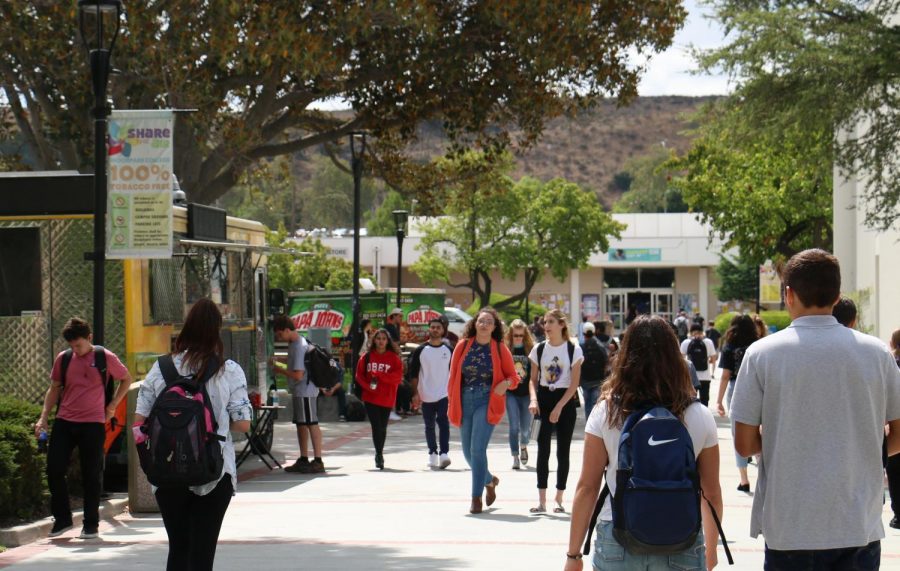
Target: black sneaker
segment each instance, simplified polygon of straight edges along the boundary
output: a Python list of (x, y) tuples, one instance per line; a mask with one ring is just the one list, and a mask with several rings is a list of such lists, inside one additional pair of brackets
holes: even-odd
[(376, 453), (375, 458), (375, 464), (377, 469), (382, 470), (384, 469), (384, 459), (382, 454), (380, 453)]
[(310, 463), (308, 459), (303, 458), (296, 460), (294, 464), (290, 466), (286, 466), (284, 469), (285, 472), (298, 473), (304, 473), (304, 470), (308, 469)]
[(98, 537), (99, 535), (98, 531), (98, 527), (94, 526), (84, 526), (79, 537), (81, 539), (93, 539)]
[(53, 526), (50, 532), (49, 531), (48, 537), (56, 537), (60, 535), (73, 528), (73, 525), (71, 521), (65, 522), (59, 521), (55, 521)]
[(750, 493), (750, 487), (749, 483), (747, 484), (740, 484), (737, 488), (738, 491), (746, 493)]
[(900, 516), (894, 516), (889, 523), (889, 527), (896, 529), (900, 529)]

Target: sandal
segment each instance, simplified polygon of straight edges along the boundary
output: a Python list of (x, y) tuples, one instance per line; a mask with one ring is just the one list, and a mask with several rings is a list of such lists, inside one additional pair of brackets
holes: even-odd
[(534, 507), (530, 508), (529, 512), (533, 514), (542, 513), (546, 513), (546, 508), (544, 504), (540, 504), (536, 507)]
[(565, 509), (561, 503), (557, 502), (557, 506), (553, 508), (553, 513), (559, 513), (557, 514), (566, 513)]

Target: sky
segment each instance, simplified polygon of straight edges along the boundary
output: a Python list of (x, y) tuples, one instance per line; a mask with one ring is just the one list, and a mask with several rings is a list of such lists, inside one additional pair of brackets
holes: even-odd
[(707, 18), (708, 9), (694, 0), (685, 0), (684, 5), (688, 12), (688, 17), (683, 28), (677, 32), (672, 45), (669, 49), (651, 59), (650, 63), (639, 85), (639, 94), (643, 96), (676, 95), (698, 96), (703, 95), (722, 95), (730, 93), (727, 76), (692, 75), (688, 72), (695, 67), (689, 52), (690, 45), (700, 48), (712, 48), (721, 46), (725, 41), (724, 33), (718, 25)]

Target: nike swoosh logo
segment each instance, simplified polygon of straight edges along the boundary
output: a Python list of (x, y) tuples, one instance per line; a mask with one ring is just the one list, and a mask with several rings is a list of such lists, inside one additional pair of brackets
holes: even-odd
[(653, 438), (652, 434), (648, 441), (649, 446), (656, 446), (676, 441), (678, 439), (658, 440), (654, 440), (654, 436)]

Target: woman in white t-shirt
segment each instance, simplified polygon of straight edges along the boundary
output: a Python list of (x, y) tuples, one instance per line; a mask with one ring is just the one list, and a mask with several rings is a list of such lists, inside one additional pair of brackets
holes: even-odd
[(683, 421), (690, 435), (695, 451), (701, 487), (721, 519), (723, 506), (719, 481), (719, 453), (715, 420), (707, 408), (694, 400), (695, 392), (689, 378), (686, 362), (681, 356), (676, 336), (667, 322), (659, 316), (639, 316), (627, 329), (611, 375), (607, 380), (600, 400), (593, 410), (586, 425), (582, 472), (577, 486), (573, 503), (566, 571), (580, 571), (583, 567), (581, 548), (605, 476), (611, 492), (598, 518), (593, 563), (594, 569), (645, 569), (668, 564), (673, 556), (688, 569), (712, 569), (717, 563), (717, 528), (706, 502), (701, 502), (703, 529), (693, 546), (675, 555), (652, 555), (632, 554), (616, 541), (612, 532), (612, 499), (615, 495), (619, 440), (624, 422), (631, 413), (643, 403), (663, 404)]
[(565, 314), (557, 308), (545, 314), (544, 325), (546, 341), (535, 346), (530, 353), (531, 369), (534, 373), (531, 377), (529, 388), (531, 399), (529, 409), (532, 414), (540, 414), (541, 422), (538, 434), (537, 485), (539, 493), (539, 505), (530, 509), (531, 513), (546, 513), (546, 493), (548, 484), (550, 448), (553, 425), (556, 425), (557, 445), (557, 479), (554, 513), (564, 513), (563, 496), (566, 487), (569, 469), (570, 446), (576, 421), (577, 392), (583, 355), (579, 344), (571, 341)]

